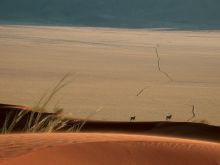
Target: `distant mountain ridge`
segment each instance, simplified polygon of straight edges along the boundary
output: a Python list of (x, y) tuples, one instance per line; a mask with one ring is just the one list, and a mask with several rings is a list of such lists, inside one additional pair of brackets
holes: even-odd
[(175, 28), (182, 29), (180, 28), (199, 29), (220, 29), (220, 0), (0, 0), (0, 22), (34, 24), (68, 25), (81, 26), (115, 27), (132, 28)]

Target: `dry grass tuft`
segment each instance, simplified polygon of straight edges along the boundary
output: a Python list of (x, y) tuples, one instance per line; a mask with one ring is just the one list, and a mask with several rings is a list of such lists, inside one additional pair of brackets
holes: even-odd
[[(54, 132), (62, 130), (69, 131), (67, 132), (74, 131), (79, 132), (88, 120), (90, 118), (101, 110), (103, 108), (99, 108), (96, 112), (90, 114), (85, 120), (78, 121), (78, 120), (75, 121), (64, 118), (63, 113), (63, 109), (61, 108), (56, 104), (53, 109), (53, 113), (48, 113), (46, 110), (51, 101), (57, 93), (71, 82), (68, 79), (70, 75), (66, 73), (50, 92), (45, 92), (43, 96), (41, 97), (37, 103), (31, 110), (32, 111), (25, 110), (21, 110), (17, 111), (11, 110), (7, 113), (3, 124), (0, 128), (1, 133), (3, 134), (7, 134), (15, 131), (16, 127), (19, 127), (19, 125), (23, 125), (22, 126), (21, 132), (31, 133), (42, 132), (48, 132), (46, 133)], [(24, 125), (20, 123), (25, 122)]]

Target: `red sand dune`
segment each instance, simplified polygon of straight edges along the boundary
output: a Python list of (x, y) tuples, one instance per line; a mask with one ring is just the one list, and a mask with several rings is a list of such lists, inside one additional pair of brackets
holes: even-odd
[(0, 136), (0, 148), (1, 152), (0, 157), (0, 165), (49, 165), (47, 164), (59, 165), (63, 164), (67, 165), (71, 164), (78, 165), (104, 165), (127, 164), (166, 165), (170, 164), (187, 165), (215, 165), (220, 164), (220, 144), (208, 142), (182, 139), (151, 136), (137, 135), (113, 134), (82, 133), (74, 133), (62, 134), (57, 133), (55, 134), (22, 134), (4, 135)]
[[(78, 165), (109, 165), (122, 164), (131, 165), (135, 164), (152, 165), (169, 165), (173, 164), (184, 165), (215, 165), (220, 164), (220, 144), (218, 143), (195, 140), (189, 140), (181, 138), (175, 138), (159, 136), (150, 136), (145, 134), (160, 134), (174, 136), (193, 138), (200, 138), (206, 140), (220, 141), (219, 135), (218, 134), (220, 127), (212, 126), (203, 124), (193, 123), (167, 122), (115, 122), (93, 121), (88, 121), (81, 131), (93, 132), (97, 131), (109, 133), (55, 133), (51, 134), (47, 133), (41, 134), (14, 134), (0, 135), (0, 165), (46, 165), (50, 164), (57, 165), (67, 165), (71, 164)], [(10, 111), (30, 110), (30, 108), (19, 106), (0, 104), (0, 113), (1, 121), (4, 121), (6, 114)], [(122, 134), (113, 134), (108, 132), (125, 132), (134, 135)], [(19, 130), (25, 122), (21, 121), (17, 128)], [(135, 133), (141, 133), (142, 135), (135, 135)], [(50, 113), (46, 113), (43, 115), (50, 115)]]

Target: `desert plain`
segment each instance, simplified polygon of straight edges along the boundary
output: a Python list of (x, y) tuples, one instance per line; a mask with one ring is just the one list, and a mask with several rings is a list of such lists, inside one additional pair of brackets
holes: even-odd
[[(19, 26), (0, 25), (0, 74), (1, 78), (0, 85), (0, 96), (1, 102), (11, 104), (34, 106), (43, 94), (54, 86), (61, 77), (70, 72), (70, 77), (71, 83), (61, 90), (51, 104), (52, 108), (56, 103), (65, 110), (66, 115), (83, 118), (102, 106), (102, 111), (96, 114), (93, 118), (98, 120), (129, 121), (130, 116), (136, 116), (136, 121), (158, 121), (165, 120), (166, 114), (172, 114), (172, 121), (187, 121), (192, 115), (191, 111), (194, 104), (197, 120), (206, 120), (211, 124), (216, 125), (220, 125), (220, 48), (220, 31), (179, 31), (167, 29), (122, 29), (75, 27)], [(154, 49), (157, 48), (160, 61), (160, 69), (168, 74), (171, 79), (167, 78), (158, 68), (158, 58)], [(138, 97), (137, 95), (143, 89), (144, 89)]]

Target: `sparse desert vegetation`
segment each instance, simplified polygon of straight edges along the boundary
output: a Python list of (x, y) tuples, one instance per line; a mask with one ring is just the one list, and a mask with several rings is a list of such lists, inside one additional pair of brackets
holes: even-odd
[(55, 132), (63, 130), (66, 132), (79, 132), (85, 124), (88, 119), (92, 116), (99, 112), (102, 108), (97, 109), (95, 112), (90, 114), (86, 119), (82, 120), (68, 119), (69, 118), (63, 116), (63, 110), (62, 108), (58, 108), (56, 104), (52, 112), (47, 112), (47, 107), (58, 92), (63, 88), (68, 85), (71, 81), (68, 80), (70, 74), (65, 74), (62, 78), (55, 86), (52, 90), (47, 93), (47, 92), (42, 96), (35, 106), (32, 108), (25, 109), (25, 107), (18, 107), (14, 106), (6, 105), (5, 106), (6, 111), (4, 115), (1, 114), (1, 119), (3, 120), (1, 125), (0, 130), (2, 134), (7, 134), (13, 132), (37, 133), (43, 132), (47, 133), (51, 132)]

